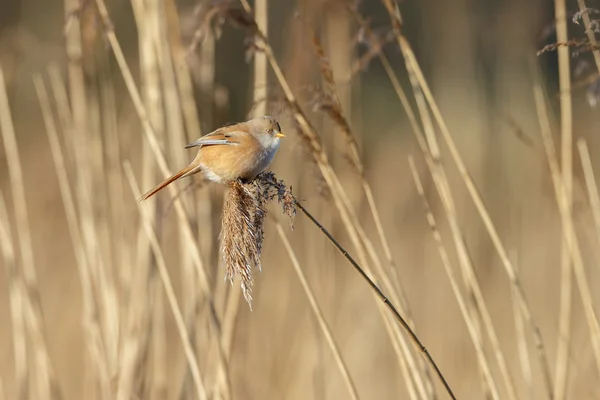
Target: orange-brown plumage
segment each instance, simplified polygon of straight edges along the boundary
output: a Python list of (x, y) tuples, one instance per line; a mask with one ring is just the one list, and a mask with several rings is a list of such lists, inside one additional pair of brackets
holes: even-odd
[(139, 201), (147, 199), (174, 181), (201, 171), (212, 181), (220, 183), (227, 183), (239, 179), (250, 180), (268, 167), (279, 147), (279, 140), (283, 135), (277, 122), (273, 117), (263, 116), (241, 123), (232, 124), (218, 129), (202, 137), (190, 144), (185, 148), (199, 147), (198, 153), (190, 165), (170, 177), (142, 196)]

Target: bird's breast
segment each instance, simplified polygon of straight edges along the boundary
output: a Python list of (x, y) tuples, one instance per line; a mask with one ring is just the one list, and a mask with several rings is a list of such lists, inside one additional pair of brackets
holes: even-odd
[(199, 151), (199, 163), (206, 177), (211, 180), (220, 183), (233, 181), (239, 178), (252, 179), (270, 165), (279, 146), (279, 143), (266, 147), (261, 146), (257, 141), (249, 141), (234, 145), (218, 145), (202, 147)]

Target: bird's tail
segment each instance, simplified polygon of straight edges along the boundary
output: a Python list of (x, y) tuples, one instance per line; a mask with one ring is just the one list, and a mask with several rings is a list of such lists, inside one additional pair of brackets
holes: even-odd
[(191, 165), (184, 168), (162, 182), (149, 191), (138, 199), (138, 202), (145, 200), (149, 198), (173, 182), (189, 174), (196, 172), (197, 166)]

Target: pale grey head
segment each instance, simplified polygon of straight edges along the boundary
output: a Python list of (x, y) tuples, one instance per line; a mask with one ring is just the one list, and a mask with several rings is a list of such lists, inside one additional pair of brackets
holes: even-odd
[(270, 116), (260, 116), (248, 121), (249, 126), (249, 130), (266, 150), (272, 150), (274, 152), (278, 149), (280, 142), (280, 138), (286, 136), (281, 132), (281, 128), (276, 119)]

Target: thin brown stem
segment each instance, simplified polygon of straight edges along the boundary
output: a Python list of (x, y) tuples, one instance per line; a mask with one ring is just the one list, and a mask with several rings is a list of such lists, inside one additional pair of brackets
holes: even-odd
[(296, 201), (296, 205), (341, 253), (368, 284), (376, 295), (389, 310), (398, 322), (409, 336), (413, 343), (425, 358), (430, 365), (435, 371), (437, 376), (452, 399), (456, 398), (448, 383), (427, 349), (422, 343), (406, 321), (397, 310), (395, 306), (352, 257), (339, 243), (318, 221), (315, 217), (311, 215), (303, 205)]

